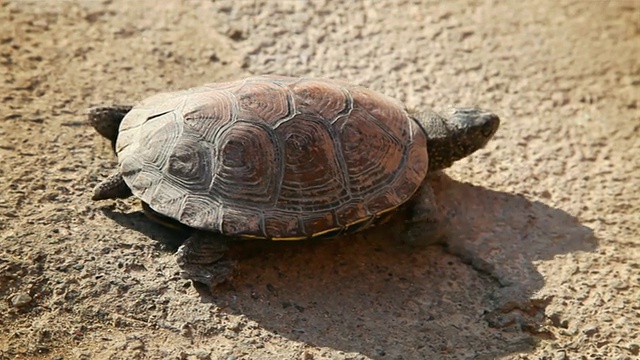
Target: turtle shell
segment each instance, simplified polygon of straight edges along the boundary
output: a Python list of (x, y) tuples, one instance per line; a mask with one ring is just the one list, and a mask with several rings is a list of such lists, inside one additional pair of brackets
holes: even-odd
[(355, 231), (366, 227), (411, 198), (425, 178), (428, 167), (426, 135), (401, 104), (395, 100), (365, 88), (322, 79), (263, 76), (225, 83), (216, 83), (181, 91), (160, 94), (146, 99), (132, 109), (121, 122), (116, 146), (120, 167), (125, 181), (135, 195), (157, 212), (191, 227), (239, 237), (278, 240), (295, 240)]

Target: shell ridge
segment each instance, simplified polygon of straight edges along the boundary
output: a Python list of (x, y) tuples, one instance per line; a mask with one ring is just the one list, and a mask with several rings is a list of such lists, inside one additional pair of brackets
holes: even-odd
[(337, 160), (341, 170), (340, 173), (341, 179), (348, 192), (348, 197), (344, 200), (348, 203), (352, 196), (351, 187), (351, 181), (349, 177), (349, 172), (342, 144), (342, 140), (339, 132), (334, 129), (333, 124), (342, 117), (348, 117), (354, 109), (354, 101), (351, 93), (341, 86), (337, 85), (344, 94), (345, 96), (345, 110), (344, 114), (340, 115), (329, 123), (328, 129), (331, 135), (336, 151)]

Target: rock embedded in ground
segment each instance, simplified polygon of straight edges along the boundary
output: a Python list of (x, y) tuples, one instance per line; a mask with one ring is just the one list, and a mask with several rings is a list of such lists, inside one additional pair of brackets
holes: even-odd
[(14, 307), (18, 308), (22, 308), (26, 307), (30, 305), (33, 299), (32, 298), (29, 294), (23, 292), (15, 294), (11, 298), (11, 303)]

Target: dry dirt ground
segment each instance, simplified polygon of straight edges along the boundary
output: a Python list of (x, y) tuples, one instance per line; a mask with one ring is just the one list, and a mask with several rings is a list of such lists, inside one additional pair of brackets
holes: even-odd
[[(0, 0), (0, 359), (8, 359), (458, 359), (639, 359), (640, 355), (640, 1), (406, 1), (128, 1)], [(173, 252), (185, 234), (171, 232), (145, 219), (136, 200), (91, 202), (91, 188), (116, 167), (109, 145), (85, 123), (85, 108), (103, 103), (130, 103), (157, 92), (264, 73), (339, 78), (367, 86), (397, 98), (414, 108), (477, 105), (494, 110), (504, 122), (491, 145), (433, 180), (439, 202), (450, 221), (450, 247), (408, 247), (382, 226), (358, 236), (329, 241), (264, 245), (235, 251), (240, 265), (232, 283), (212, 294), (180, 278)]]

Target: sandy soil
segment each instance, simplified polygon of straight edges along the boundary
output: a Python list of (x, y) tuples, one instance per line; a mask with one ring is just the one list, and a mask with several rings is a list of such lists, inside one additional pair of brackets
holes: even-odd
[[(119, 359), (142, 358), (191, 359), (629, 359), (640, 358), (640, 181), (640, 3), (636, 1), (360, 1), (356, 2), (312, 1), (52, 1), (7, 0), (0, 2), (0, 359)], [(504, 122), (494, 141), (485, 149), (433, 180), (439, 202), (450, 218), (452, 233), (449, 247), (409, 248), (383, 228), (338, 240), (289, 244), (265, 244), (236, 253), (240, 268), (231, 284), (211, 294), (179, 278), (173, 251), (184, 236), (146, 221), (136, 200), (94, 203), (90, 199), (91, 188), (114, 168), (115, 160), (108, 145), (85, 122), (85, 108), (104, 103), (131, 103), (157, 92), (264, 73), (334, 77), (365, 85), (406, 102), (410, 106), (443, 109), (453, 105), (480, 105), (499, 113)]]

